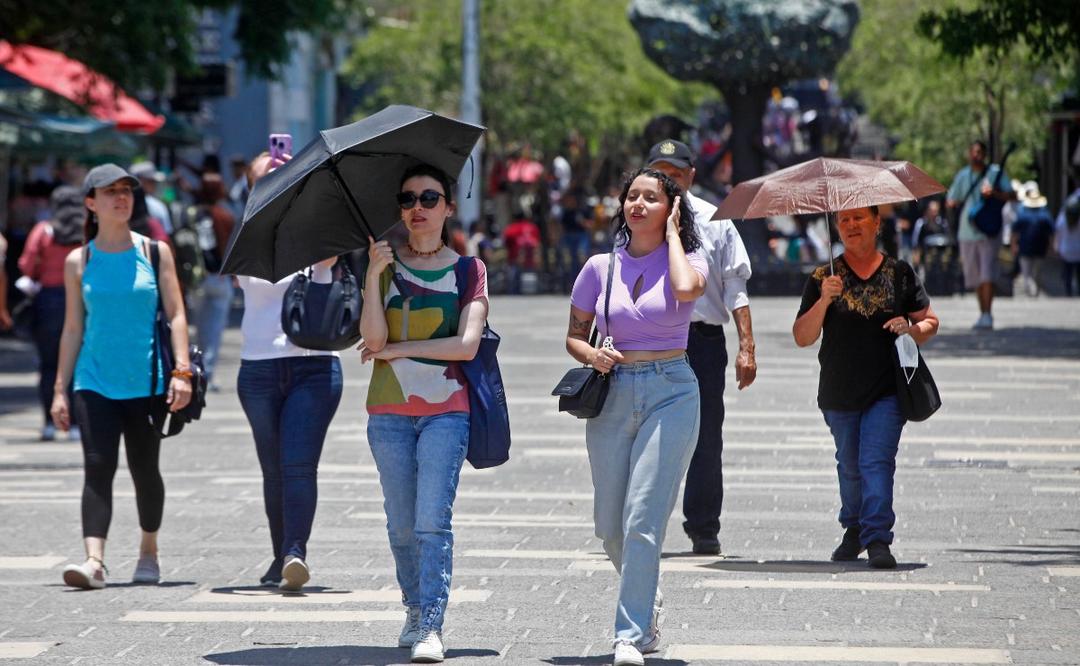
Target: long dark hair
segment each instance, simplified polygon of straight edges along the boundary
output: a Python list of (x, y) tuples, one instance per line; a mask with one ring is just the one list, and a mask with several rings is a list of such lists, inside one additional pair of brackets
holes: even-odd
[[(399, 192), (407, 180), (414, 177), (426, 176), (435, 179), (442, 187), (446, 202), (448, 206), (453, 204), (453, 181), (444, 171), (432, 165), (425, 163), (419, 163), (406, 169), (403, 174), (399, 183)], [(450, 246), (449, 218), (444, 223), (442, 229), (441, 236), (442, 244)]]
[(696, 227), (693, 211), (681, 187), (666, 174), (654, 169), (643, 167), (629, 174), (625, 180), (619, 198), (619, 207), (612, 219), (611, 224), (616, 245), (621, 246), (628, 246), (632, 235), (624, 214), (624, 205), (630, 188), (635, 179), (641, 175), (656, 179), (671, 203), (676, 197), (680, 197), (680, 227), (679, 236), (685, 252), (694, 252), (702, 246)]

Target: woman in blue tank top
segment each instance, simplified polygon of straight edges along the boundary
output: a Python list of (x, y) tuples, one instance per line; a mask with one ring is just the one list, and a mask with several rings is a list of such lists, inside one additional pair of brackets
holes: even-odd
[[(164, 489), (159, 467), (160, 434), (153, 424), (153, 416), (183, 408), (191, 399), (187, 323), (173, 258), (167, 245), (160, 244), (160, 285), (148, 257), (150, 240), (130, 231), (134, 189), (139, 181), (118, 166), (107, 163), (88, 172), (82, 188), (87, 211), (86, 246), (69, 253), (64, 268), (66, 307), (51, 415), (58, 426), (67, 430), (73, 410), (82, 429), (85, 475), (81, 509), (86, 562), (66, 566), (62, 575), (67, 585), (87, 589), (105, 588), (104, 548), (112, 512), (112, 480), (117, 469), (121, 434), (134, 485), (142, 537), (133, 582), (158, 584), (161, 576), (157, 553), (157, 535), (163, 513)], [(169, 383), (163, 381), (161, 364), (152, 369), (152, 348), (159, 289), (164, 310), (172, 325), (172, 347), (176, 362)], [(66, 389), (74, 374), (74, 400), (69, 409)], [(153, 394), (152, 386), (158, 386), (163, 393)]]

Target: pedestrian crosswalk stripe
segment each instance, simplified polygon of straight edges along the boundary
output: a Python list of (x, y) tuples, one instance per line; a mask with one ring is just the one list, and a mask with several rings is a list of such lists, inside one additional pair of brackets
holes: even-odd
[(964, 648), (931, 648), (875, 647), (799, 645), (772, 646), (768, 645), (673, 645), (665, 653), (665, 658), (673, 660), (693, 661), (718, 660), (746, 662), (762, 661), (777, 662), (860, 662), (923, 663), (1007, 664), (1012, 662), (1008, 650)]
[(935, 593), (948, 592), (990, 592), (990, 586), (976, 584), (885, 582), (827, 580), (763, 580), (713, 579), (701, 581), (698, 586), (706, 588), (729, 589), (749, 589), (838, 590), (877, 591), (922, 591)]
[(1035, 452), (1031, 451), (995, 451), (946, 449), (933, 451), (933, 458), (941, 460), (977, 460), (1015, 462), (1080, 462), (1080, 453)]
[(67, 560), (66, 557), (50, 555), (42, 555), (40, 556), (0, 556), (0, 570), (34, 570), (49, 569), (58, 565)]
[(1059, 567), (1048, 567), (1047, 570), (1051, 576), (1060, 577), (1080, 577), (1080, 567), (1072, 567), (1063, 566)]
[[(187, 599), (187, 603), (262, 604), (289, 604), (310, 605), (375, 602), (401, 603), (401, 592), (395, 589), (375, 590), (340, 590), (330, 589), (306, 591), (298, 594), (284, 594), (276, 590), (264, 588), (228, 588), (221, 590), (204, 590)], [(492, 590), (455, 589), (450, 592), (449, 604), (486, 602), (492, 594)]]
[(37, 657), (55, 645), (57, 644), (53, 642), (6, 642), (0, 641), (0, 659), (24, 659)]
[(285, 611), (272, 610), (266, 611), (244, 611), (131, 611), (123, 615), (119, 620), (127, 622), (162, 623), (200, 623), (243, 622), (252, 624), (265, 623), (364, 622), (401, 622), (405, 616), (404, 610), (374, 610), (352, 611), (325, 610)]

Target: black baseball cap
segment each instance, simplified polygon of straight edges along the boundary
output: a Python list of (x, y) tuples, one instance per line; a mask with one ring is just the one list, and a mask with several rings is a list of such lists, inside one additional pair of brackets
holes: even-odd
[(658, 162), (666, 162), (678, 168), (694, 167), (694, 152), (684, 143), (676, 140), (666, 139), (654, 145), (650, 150), (646, 162), (649, 167)]
[(138, 179), (116, 164), (108, 163), (93, 168), (87, 174), (84, 180), (82, 188), (82, 196), (89, 196), (91, 191), (97, 188), (107, 186), (121, 180), (125, 180), (129, 182), (133, 188), (139, 187), (139, 183)]

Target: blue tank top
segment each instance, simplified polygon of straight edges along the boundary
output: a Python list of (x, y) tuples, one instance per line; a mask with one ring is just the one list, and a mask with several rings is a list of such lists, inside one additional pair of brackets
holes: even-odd
[[(157, 283), (150, 260), (136, 246), (119, 253), (102, 252), (91, 240), (89, 258), (82, 275), (82, 290), (85, 313), (83, 339), (75, 369), (74, 390), (89, 390), (111, 399), (127, 399), (151, 396), (151, 380), (152, 344), (158, 297)], [(159, 359), (157, 393), (165, 393), (165, 384)], [(143, 239), (136, 236), (140, 245)]]

